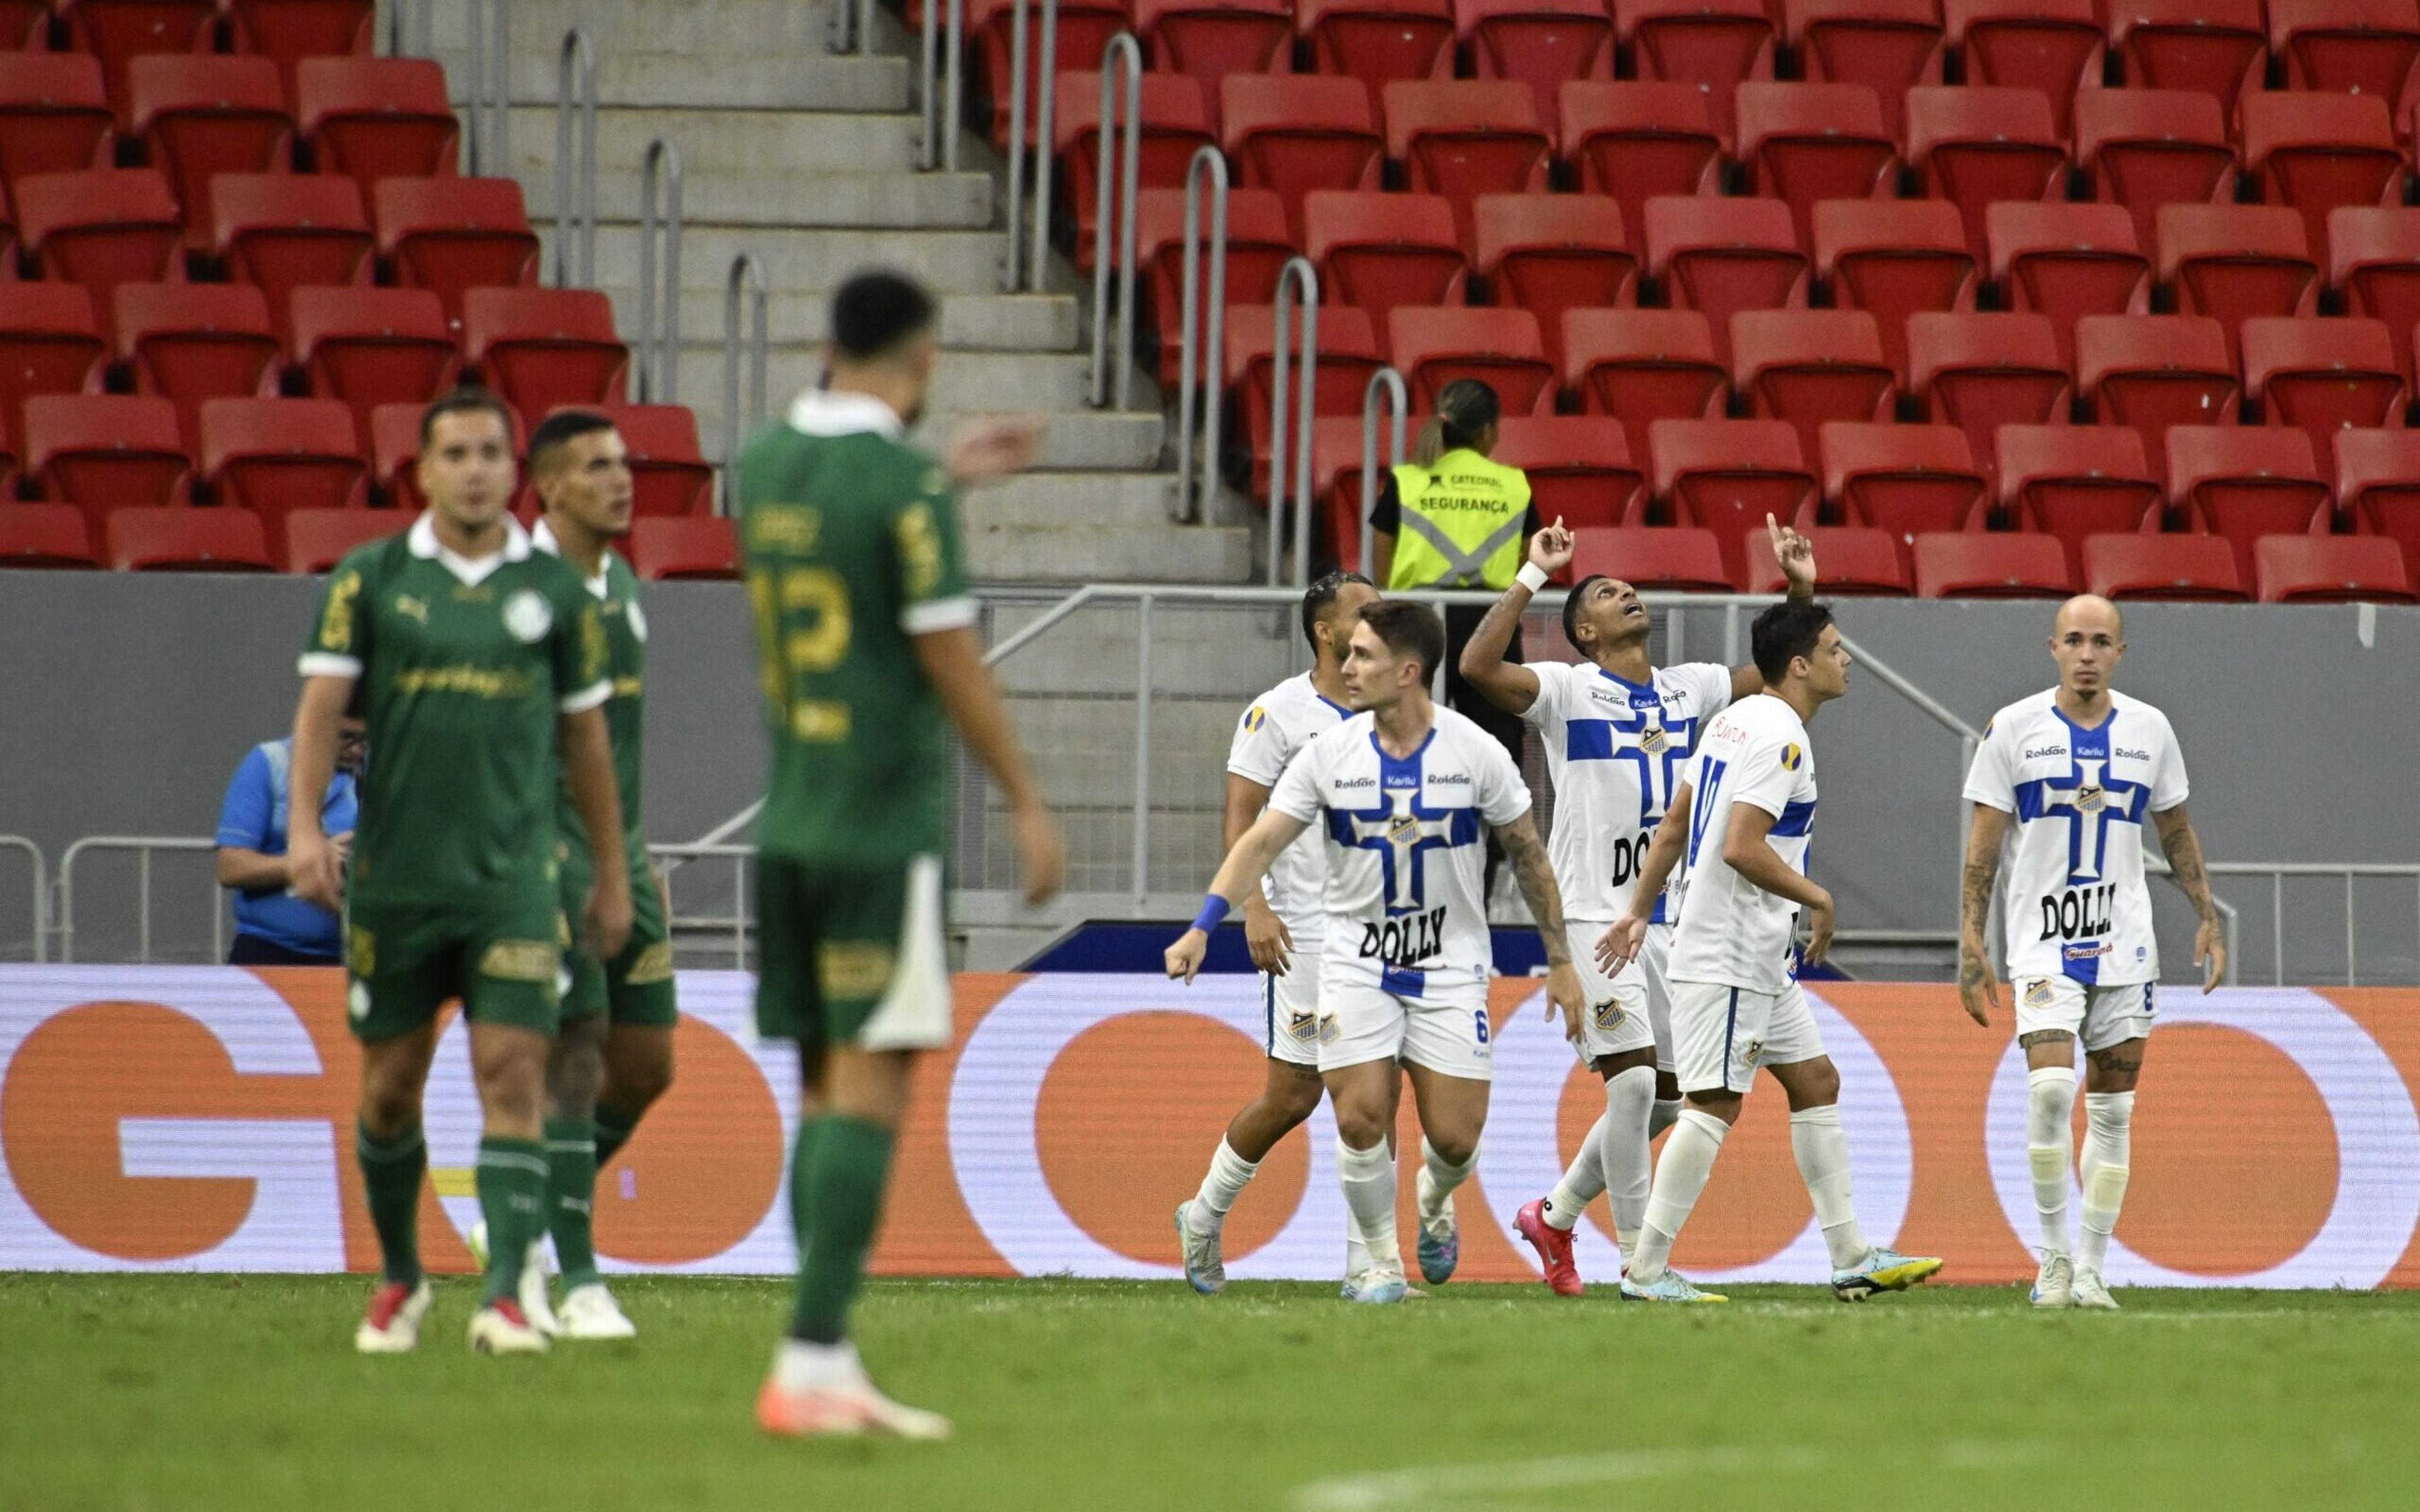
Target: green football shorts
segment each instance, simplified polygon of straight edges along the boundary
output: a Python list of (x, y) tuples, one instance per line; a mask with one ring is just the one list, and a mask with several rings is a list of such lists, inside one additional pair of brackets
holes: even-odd
[(760, 961), (756, 1017), (760, 1036), (798, 1041), (803, 1050), (835, 1043), (871, 1050), (945, 1048), (953, 1034), (953, 1002), (942, 932), (942, 863), (937, 856), (918, 856), (887, 867), (839, 869), (774, 856), (760, 856), (755, 870)]
[(520, 898), (469, 904), (350, 903), (345, 918), (349, 1023), (357, 1039), (375, 1041), (411, 1032), (430, 1022), (447, 1000), (459, 996), (470, 1020), (523, 1026), (552, 1037), (560, 1012), (558, 973), (567, 933), (553, 887), (542, 886)]
[(560, 852), (561, 910), (573, 926), (574, 941), (562, 959), (570, 982), (563, 996), (561, 1017), (566, 1021), (589, 1019), (610, 1012), (610, 1023), (670, 1027), (677, 1022), (673, 954), (666, 908), (653, 871), (641, 852), (631, 856), (632, 930), (624, 949), (611, 962), (600, 962), (575, 938), (594, 875), (584, 849), (567, 845)]

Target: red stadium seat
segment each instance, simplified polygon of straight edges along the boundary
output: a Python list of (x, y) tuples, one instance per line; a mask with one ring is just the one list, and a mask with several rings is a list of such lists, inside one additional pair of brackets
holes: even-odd
[(1626, 308), (1635, 304), (1639, 260), (1629, 245), (1619, 206), (1607, 197), (1573, 194), (1482, 194), (1473, 202), (1477, 272), (1486, 283), (1492, 303), (1528, 309), (1537, 316), (1549, 359), (1559, 367), (1562, 313), (1575, 308)]
[(39, 498), (82, 508), (97, 537), (104, 516), (122, 505), (182, 505), (189, 502), (192, 465), (178, 434), (175, 406), (163, 398), (110, 395), (36, 395), (24, 401), (23, 437), (25, 474)]
[(114, 291), (118, 358), (132, 373), (137, 393), (165, 396), (178, 406), (181, 431), (189, 444), (198, 441), (199, 407), (205, 400), (274, 394), (281, 372), (281, 347), (271, 325), (268, 303), (259, 289), (244, 285), (126, 285)]
[(1366, 477), (1362, 470), (1364, 433), (1358, 413), (1350, 417), (1324, 417), (1314, 423), (1311, 449), (1311, 497), (1320, 517), (1313, 526), (1339, 564), (1357, 570), (1361, 558), (1362, 526), (1382, 487), (1390, 464), (1384, 439), (1375, 455), (1376, 472)]
[(100, 332), (91, 296), (78, 284), (0, 283), (0, 436), (12, 431), (22, 400), (32, 394), (100, 392), (109, 347)]
[(1454, 0), (1458, 37), (1473, 56), (1476, 78), (1514, 80), (1530, 87), (1539, 121), (1554, 131), (1559, 90), (1565, 83), (1576, 80), (1612, 81), (1615, 73), (1614, 30), (1609, 8), (1599, 0)]
[(1493, 461), (1523, 471), (1530, 485), (1533, 504), (1543, 521), (1560, 519), (1569, 529), (1616, 526), (1641, 503), (1645, 486), (1644, 467), (1635, 460), (1622, 424), (1609, 418), (1565, 416), (1537, 418), (1508, 416), (1501, 422)]
[(71, 505), (0, 501), (0, 566), (11, 568), (91, 568), (99, 565), (92, 551), (85, 513)]
[(739, 555), (735, 522), (728, 517), (706, 515), (634, 519), (628, 544), (630, 560), (640, 578), (648, 580), (713, 579), (733, 579), (739, 578)]
[(2195, 91), (2211, 96), (2229, 116), (2247, 90), (2257, 90), (2267, 55), (2267, 35), (2260, 0), (2104, 0), (2110, 48), (2120, 56), (2129, 86)]
[[(1038, 128), (1039, 102), (1046, 81), (1064, 72), (1099, 69), (1108, 43), (1119, 33), (1135, 29), (1131, 0), (1065, 0), (1059, 9), (1052, 56), (1046, 59), (1039, 45), (1038, 5), (1028, 1), (1029, 32), (1026, 128), (1028, 147), (1033, 145)], [(995, 149), (1004, 153), (1008, 147), (1013, 71), (1014, 0), (969, 0), (964, 20), (981, 65), (972, 91), (991, 104), (990, 137)], [(921, 24), (921, 4), (910, 0), (902, 14)]]
[(1716, 194), (1723, 150), (1714, 131), (1706, 95), (1691, 84), (1608, 83), (1582, 80), (1564, 85), (1560, 97), (1560, 151), (1576, 169), (1582, 191), (1608, 194), (1621, 206), (1625, 223), (1635, 237), (1643, 235), (1645, 202), (1658, 195)]
[(465, 294), (463, 353), (467, 362), (478, 367), (489, 385), (525, 413), (543, 413), (558, 405), (589, 405), (609, 402), (625, 387), (629, 353), (615, 332), (612, 304), (604, 294), (589, 290), (525, 288), (501, 289), (480, 288)]
[(99, 62), (85, 54), (0, 51), (0, 222), (14, 219), (6, 209), (14, 203), (8, 185), (32, 174), (82, 171), (107, 164), (114, 120)]
[(2206, 535), (2149, 535), (2129, 532), (2094, 534), (2084, 541), (2082, 559), (2085, 591), (2112, 600), (2249, 601), (2233, 551), (2225, 540)]
[(109, 512), (105, 532), (111, 566), (121, 571), (268, 572), (275, 570), (260, 519), (247, 511), (171, 507), (124, 507)]
[(296, 116), (303, 140), (318, 170), (350, 177), (366, 199), (378, 178), (451, 176), (458, 171), (459, 127), (451, 106), (442, 68), (427, 58), (310, 57), (296, 64)]
[(1943, 82), (1944, 33), (1939, 0), (1785, 0), (1786, 39), (1800, 59), (1805, 77), (1811, 81), (1864, 85), (1874, 91), (1882, 106), (1886, 130), (1895, 140), (1905, 140), (1903, 99), (1911, 86)]
[(1694, 85), (1705, 91), (1712, 126), (1727, 149), (1734, 140), (1733, 86), (1744, 82), (1773, 79), (1777, 26), (1761, 0), (1614, 0), (1613, 9), (1620, 37), (1633, 50), (1637, 79)]
[(1813, 226), (1817, 275), (1839, 308), (1866, 310), (1875, 317), (1886, 360), (1903, 382), (1906, 375), (1905, 320), (1913, 313), (1971, 310), (1978, 282), (1976, 259), (1969, 254), (1957, 208), (1941, 201), (1840, 200), (1822, 202), (1814, 207)]
[(2334, 437), (2336, 524), (2354, 523), (2363, 533), (2375, 533), (2395, 541), (2404, 552), (2415, 582), (2420, 582), (2420, 432), (2398, 430), (2342, 430)]
[(2104, 35), (2094, 12), (2093, 0), (1942, 0), (1947, 43), (1960, 54), (1968, 84), (2030, 88), (2041, 92), (2050, 101), (2061, 139), (2072, 138), (2075, 128), (2075, 104), (2080, 90), (2098, 88), (2102, 81)]
[(1563, 385), (1588, 415), (1611, 417), (1624, 424), (1633, 458), (1648, 457), (1649, 425), (1663, 419), (1705, 419), (1721, 417), (1730, 394), (1728, 368), (1717, 357), (1707, 317), (1692, 311), (1647, 310), (1572, 310), (1563, 319)]
[(278, 67), (289, 101), (294, 98), (296, 69), (304, 59), (346, 55), (367, 57), (372, 52), (376, 15), (375, 0), (226, 0), (225, 9), (235, 52), (266, 55)]
[(2060, 541), (2071, 567), (2082, 570), (2082, 544), (2095, 534), (2156, 530), (2161, 524), (2164, 495), (2137, 432), (2122, 426), (2009, 425), (1997, 433), (1998, 500), (2002, 516), (2018, 529), (2041, 532)]
[(423, 407), (456, 382), (460, 358), (437, 295), (423, 289), (301, 288), (290, 297), (289, 361), (306, 374), (312, 394), (344, 400), (352, 409), (361, 431), (366, 437), (373, 409), (396, 402)]
[(2176, 312), (2217, 318), (2227, 336), (2229, 354), (2238, 353), (2238, 329), (2249, 316), (2314, 316), (2319, 288), (2319, 270), (2309, 251), (2303, 218), (2290, 208), (2273, 206), (2195, 205), (2163, 206), (2157, 213), (2160, 279), (2172, 289)]
[(2192, 90), (2087, 89), (2076, 98), (2076, 162), (2090, 175), (2095, 199), (2124, 206), (2134, 220), (2138, 246), (2155, 245), (2155, 210), (2170, 203), (2224, 202), (2232, 199), (2236, 161), (2220, 107), (2214, 98)]
[(2420, 8), (2411, 0), (2266, 0), (2272, 54), (2283, 60), (2287, 88), (2362, 94), (2378, 98), (2397, 113), (2409, 90), (2413, 65), (2420, 60)]
[(2274, 535), (2259, 540), (2255, 552), (2258, 596), (2262, 603), (2334, 603), (2361, 601), (2407, 604), (2419, 602), (2402, 556), (2391, 541), (2372, 536)]
[(355, 548), (409, 530), (414, 517), (398, 511), (352, 508), (296, 510), (286, 517), (283, 563), (285, 571), (297, 574), (316, 574), (329, 571)]
[(373, 486), (382, 493), (386, 503), (396, 509), (417, 513), (428, 506), (417, 485), (416, 464), (425, 401), (380, 403), (370, 412), (368, 427)]
[(2332, 502), (2331, 487), (2320, 471), (2307, 437), (2298, 431), (2254, 427), (2178, 425), (2167, 432), (2168, 495), (2171, 508), (2233, 546), (2243, 581), (2253, 580), (2255, 541), (2272, 533), (2324, 531)]
[(1672, 308), (1702, 311), (1713, 331), (1718, 356), (1727, 363), (1730, 316), (1742, 309), (1803, 308), (1807, 301), (1809, 260), (1798, 248), (1790, 208), (1777, 199), (1709, 199), (1666, 196), (1650, 200), (1645, 216), (1650, 270)]
[(539, 244), (529, 224), (519, 182), (509, 177), (385, 179), (375, 185), (371, 206), (379, 251), (401, 285), (431, 289), (441, 297), (451, 323), (460, 326), (463, 293), (473, 287), (528, 286), (536, 284)]
[(2036, 314), (1918, 314), (1908, 318), (1910, 382), (1931, 421), (1958, 425), (1966, 434), (1974, 456), (1993, 471), (1993, 439), (2002, 424), (2062, 424), (2067, 418), (2071, 389), (2071, 369), (2060, 355), (2049, 319)]
[[(1138, 260), (1145, 284), (1143, 300), (1159, 349), (1158, 375), (1161, 385), (1173, 391), (1181, 381), (1183, 356), (1182, 305), (1185, 249), (1185, 194), (1183, 190), (1147, 190), (1137, 196)], [(1235, 188), (1228, 198), (1225, 285), (1229, 307), (1266, 301), (1277, 285), (1280, 270), (1295, 251), (1283, 205), (1274, 191)], [(1212, 222), (1205, 208), (1199, 223), (1200, 275), (1206, 282), (1211, 275)]]
[(367, 505), (369, 468), (359, 444), (351, 412), (339, 401), (312, 399), (212, 399), (201, 405), (199, 456), (202, 479), (212, 488), (221, 508), (244, 508), (260, 517), (271, 555), (283, 558), (286, 548), (285, 519), (294, 510), (359, 508)]
[(1219, 87), (1225, 152), (1238, 172), (1236, 186), (1272, 189), (1282, 197), (1295, 237), (1303, 236), (1303, 197), (1313, 189), (1378, 191), (1385, 162), (1385, 146), (1370, 93), (1357, 79), (1231, 73)]
[(56, 12), (68, 24), (70, 48), (95, 55), (103, 68), (111, 99), (123, 102), (128, 98), (128, 65), (135, 55), (167, 53), (208, 53), (212, 43), (218, 0), (56, 0)]
[[(1822, 426), (1821, 444), (1826, 517), (1849, 526), (1873, 529), (1892, 543), (1902, 580), (1910, 569), (1914, 536), (1929, 532), (1981, 529), (1991, 506), (1991, 485), (1976, 463), (1964, 434), (1952, 425), (1835, 423)], [(1827, 592), (1834, 563), (1822, 562)]]
[(2242, 393), (2220, 325), (2205, 316), (2087, 316), (2077, 320), (2077, 393), (2094, 409), (2101, 423), (2130, 425), (2142, 435), (2147, 455), (2157, 469), (2164, 467), (2164, 436), (2175, 424), (2233, 424)]
[(1390, 80), (1447, 79), (1452, 75), (1455, 23), (1449, 0), (1297, 0), (1296, 18), (1300, 33), (1308, 40), (1315, 72), (1354, 77), (1374, 92)]
[(2242, 143), (2245, 172), (2257, 180), (2264, 202), (2298, 208), (2306, 222), (2310, 245), (2323, 242), (2328, 211), (2339, 206), (2378, 207), (2401, 203), (2407, 165), (2385, 101), (2372, 97), (2319, 93), (2259, 93), (2245, 96), (2242, 108)]
[(1767, 516), (1793, 521), (1821, 496), (1817, 479), (1801, 448), (1795, 428), (1783, 422), (1753, 420), (1656, 420), (1649, 429), (1653, 494), (1667, 505), (1673, 524), (1698, 526), (1714, 532), (1723, 551), (1724, 575), (1734, 584), (1746, 579), (1742, 532), (1763, 526)]
[(2071, 596), (2074, 579), (2058, 541), (2041, 533), (1962, 532), (1930, 532), (1917, 537), (1912, 551), (1918, 597), (2033, 598)]
[(47, 45), (50, 18), (49, 0), (0, 0), (0, 50), (11, 50)]
[[(1058, 212), (1063, 229), (1073, 228), (1074, 260), (1080, 273), (1091, 274), (1102, 188), (1098, 180), (1101, 133), (1099, 69), (1061, 73), (1057, 78), (1054, 125)], [(1141, 77), (1138, 182), (1144, 188), (1183, 188), (1194, 152), (1215, 143), (1202, 89), (1197, 81), (1186, 75), (1147, 73)]]
[(2359, 318), (2313, 320), (2258, 316), (2243, 322), (2242, 363), (2246, 397), (2259, 407), (2269, 425), (2296, 427), (2305, 433), (2323, 468), (2331, 462), (2333, 435), (2347, 428), (2401, 427), (2408, 395), (2386, 327), (2381, 322)]
[(1507, 190), (1545, 192), (1552, 147), (1528, 86), (1514, 81), (1390, 82), (1384, 86), (1381, 99), (1390, 158), (1404, 165), (1407, 185), (1413, 192), (1437, 194), (1450, 203), (1466, 249), (1471, 246), (1470, 202), (1482, 193)]
[(1985, 219), (1993, 279), (2000, 285), (2003, 307), (2017, 312), (2036, 312), (2050, 317), (2062, 360), (2072, 363), (2074, 320), (2085, 314), (2148, 314), (2151, 290), (2151, 268), (2137, 240), (2134, 221), (2121, 206), (2095, 204), (2010, 203), (1988, 207)]
[(1306, 251), (1319, 269), (1324, 300), (1362, 307), (1384, 338), (1388, 312), (1399, 305), (1432, 306), (1458, 302), (1462, 298), (1467, 264), (1448, 201), (1437, 195), (1314, 190), (1305, 199)]
[(231, 277), (259, 285), (269, 301), (273, 324), (281, 329), (293, 289), (309, 286), (368, 285), (375, 269), (374, 244), (357, 186), (346, 177), (274, 174), (217, 175), (209, 185), (213, 250)]
[[(1804, 528), (1819, 562), (1823, 577), (1822, 591), (1826, 596), (1906, 596), (1912, 593), (1910, 571), (1900, 549), (1887, 531), (1854, 526)], [(1787, 577), (1766, 545), (1763, 526), (1751, 527), (1742, 547), (1748, 570), (1745, 591), (1752, 594), (1779, 594), (1786, 588)]]
[(2377, 318), (2387, 326), (2407, 384), (2414, 378), (2412, 332), (2420, 320), (2420, 208), (2340, 207), (2327, 217), (2331, 284), (2341, 296), (2346, 315)]
[(1253, 73), (1290, 73), (1295, 27), (1293, 8), (1286, 0), (1135, 0), (1135, 25), (1155, 70), (1190, 75), (1201, 85), (1205, 100), (1215, 110), (1219, 84), (1224, 77)]
[(1546, 357), (1536, 317), (1526, 309), (1398, 306), (1388, 314), (1389, 346), (1393, 363), (1404, 374), (1415, 411), (1433, 411), (1447, 385), (1463, 378), (1482, 380), (1497, 392), (1504, 414), (1552, 414), (1555, 395), (1555, 369)]
[(1998, 86), (1929, 87), (1910, 89), (1907, 100), (1910, 162), (1920, 176), (1927, 196), (1947, 199), (1959, 207), (1971, 253), (1979, 259), (1987, 255), (1986, 208), (1999, 201), (2044, 201), (2064, 195), (2068, 162), (2046, 97), (2034, 90)]
[(1721, 544), (1713, 531), (1695, 528), (1599, 528), (1575, 531), (1571, 573), (1575, 580), (1596, 575), (1620, 578), (1642, 591), (1732, 593), (1739, 587), (1725, 565)]
[(1746, 398), (1753, 416), (1784, 420), (1799, 432), (1803, 455), (1816, 455), (1819, 426), (1833, 421), (1869, 422), (1887, 420), (1893, 411), (1897, 377), (1885, 357), (1874, 317), (1864, 311), (1743, 311), (1732, 316), (1731, 362), (1734, 391)]
[(712, 513), (715, 469), (703, 458), (694, 410), (678, 404), (608, 404), (583, 408), (611, 419), (624, 442), (634, 479), (634, 513), (643, 516), (671, 516)]
[(1886, 127), (1873, 91), (1863, 85), (1769, 83), (1742, 84), (1736, 93), (1740, 159), (1753, 193), (1779, 199), (1790, 207), (1801, 248), (1812, 248), (1811, 208), (1822, 199), (1889, 199), (1895, 190), (1899, 162), (1896, 139)]
[[(1266, 500), (1273, 435), (1274, 331), (1271, 306), (1230, 306), (1225, 332), (1224, 376), (1233, 397), (1229, 412), (1249, 458), (1248, 490), (1254, 500)], [(1314, 378), (1313, 408), (1315, 416), (1352, 416), (1358, 424), (1369, 381), (1384, 363), (1368, 312), (1351, 305), (1328, 305), (1319, 309), (1318, 364)], [(1297, 393), (1304, 327), (1298, 308), (1292, 328), (1289, 388)]]
[(265, 57), (159, 54), (136, 57), (129, 61), (128, 130), (144, 142), (149, 162), (163, 172), (188, 223), (188, 243), (198, 249), (208, 245), (209, 222), (205, 210), (209, 181), (216, 174), (286, 171), (291, 167), (294, 124), (286, 108), (284, 88), (274, 64)]
[(181, 250), (184, 234), (169, 187), (160, 173), (149, 169), (101, 169), (35, 175), (17, 180), (13, 190), (24, 251), (39, 265), (41, 277), (79, 283), (93, 294), (96, 310), (107, 310), (109, 290), (121, 282), (181, 282), (185, 271)]

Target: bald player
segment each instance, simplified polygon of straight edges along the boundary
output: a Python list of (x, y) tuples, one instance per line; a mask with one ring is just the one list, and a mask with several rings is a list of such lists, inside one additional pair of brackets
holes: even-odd
[[(1963, 792), (1975, 807), (1965, 856), (1960, 955), (1960, 995), (1967, 1014), (1985, 1026), (1998, 1005), (1983, 932), (1994, 887), (2005, 869), (2005, 963), (2017, 998), (2016, 1027), (2029, 1065), (2028, 1154), (2041, 1235), (2041, 1263), (2030, 1299), (2037, 1308), (2117, 1308), (2101, 1273), (2129, 1178), (2131, 1109), (2155, 1012), (2159, 963), (2141, 842), (2146, 816), (2155, 825), (2171, 871), (2199, 916), (2195, 952), (2206, 994), (2223, 978), (2226, 952), (2199, 841), (2187, 814), (2188, 778), (2174, 730), (2160, 709), (2115, 691), (2111, 685), (2126, 650), (2120, 611), (2110, 600), (2084, 594), (2062, 605), (2047, 645), (2059, 672), (2057, 687), (2001, 708), (1987, 727)], [(2068, 1215), (2076, 1040), (2084, 1041), (2087, 1135), (2080, 1165), (2082, 1243), (2071, 1244)]]

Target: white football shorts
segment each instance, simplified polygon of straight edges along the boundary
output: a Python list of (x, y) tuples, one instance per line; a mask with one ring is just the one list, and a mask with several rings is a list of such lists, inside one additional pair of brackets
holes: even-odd
[(1691, 981), (1672, 983), (1670, 1005), (1676, 1074), (1683, 1093), (1722, 1090), (1744, 1094), (1749, 1090), (1759, 1067), (1794, 1064), (1825, 1055), (1816, 1021), (1801, 988), (1793, 980), (1779, 995), (1767, 995), (1722, 984)]
[(1575, 1049), (1583, 1062), (1592, 1065), (1599, 1057), (1654, 1047), (1659, 1071), (1672, 1070), (1668, 984), (1664, 974), (1672, 934), (1668, 925), (1650, 925), (1640, 957), (1614, 979), (1607, 979), (1595, 962), (1596, 944), (1609, 926), (1605, 921), (1570, 921), (1567, 925), (1567, 941), (1586, 995), (1588, 1009)]
[(2135, 1038), (2149, 1038), (2156, 1012), (2154, 984), (2094, 985), (2061, 976), (2024, 980), (2014, 983), (2018, 1036), (2043, 1031), (2063, 1031), (2078, 1037), (2086, 1052), (2096, 1052)]
[(1483, 1081), (1492, 1080), (1492, 1033), (1483, 984), (1458, 989), (1442, 996), (1398, 995), (1360, 973), (1340, 974), (1332, 969), (1321, 981), (1319, 1069), (1324, 1072), (1373, 1061), (1393, 1060), (1422, 1066), (1446, 1075)]
[(1264, 1009), (1264, 1049), (1267, 1057), (1292, 1065), (1315, 1069), (1319, 1064), (1321, 951), (1292, 951), (1288, 972), (1281, 976), (1261, 973)]

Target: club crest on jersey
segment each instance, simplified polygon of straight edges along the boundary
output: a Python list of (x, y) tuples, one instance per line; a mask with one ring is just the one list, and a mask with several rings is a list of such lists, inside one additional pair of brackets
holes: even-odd
[(2072, 800), (2073, 806), (2081, 813), (2096, 813), (2102, 808), (2105, 796), (2103, 789), (2096, 783), (2077, 788)]
[(1650, 755), (1657, 755), (1664, 752), (1668, 743), (1668, 733), (1662, 727), (1650, 727), (1639, 733), (1639, 748)]
[(2053, 996), (2053, 988), (2048, 980), (2036, 980), (2027, 984), (2024, 990), (2024, 999), (2025, 1006), (2032, 1008), (2042, 1008), (2050, 1006)]
[(535, 644), (543, 640), (551, 628), (552, 611), (543, 595), (532, 590), (524, 589), (515, 594), (506, 601), (503, 613), (503, 622), (508, 633), (523, 644)]
[(1795, 771), (1800, 766), (1804, 754), (1800, 747), (1794, 744), (1787, 744), (1783, 749), (1780, 759), (1781, 765), (1787, 770)]
[(1265, 722), (1266, 716), (1264, 706), (1253, 705), (1243, 718), (1243, 728), (1248, 733), (1256, 733)]
[(1609, 998), (1595, 1005), (1592, 1011), (1593, 1022), (1598, 1030), (1609, 1032), (1618, 1028), (1625, 1020), (1626, 1012), (1618, 999)]

